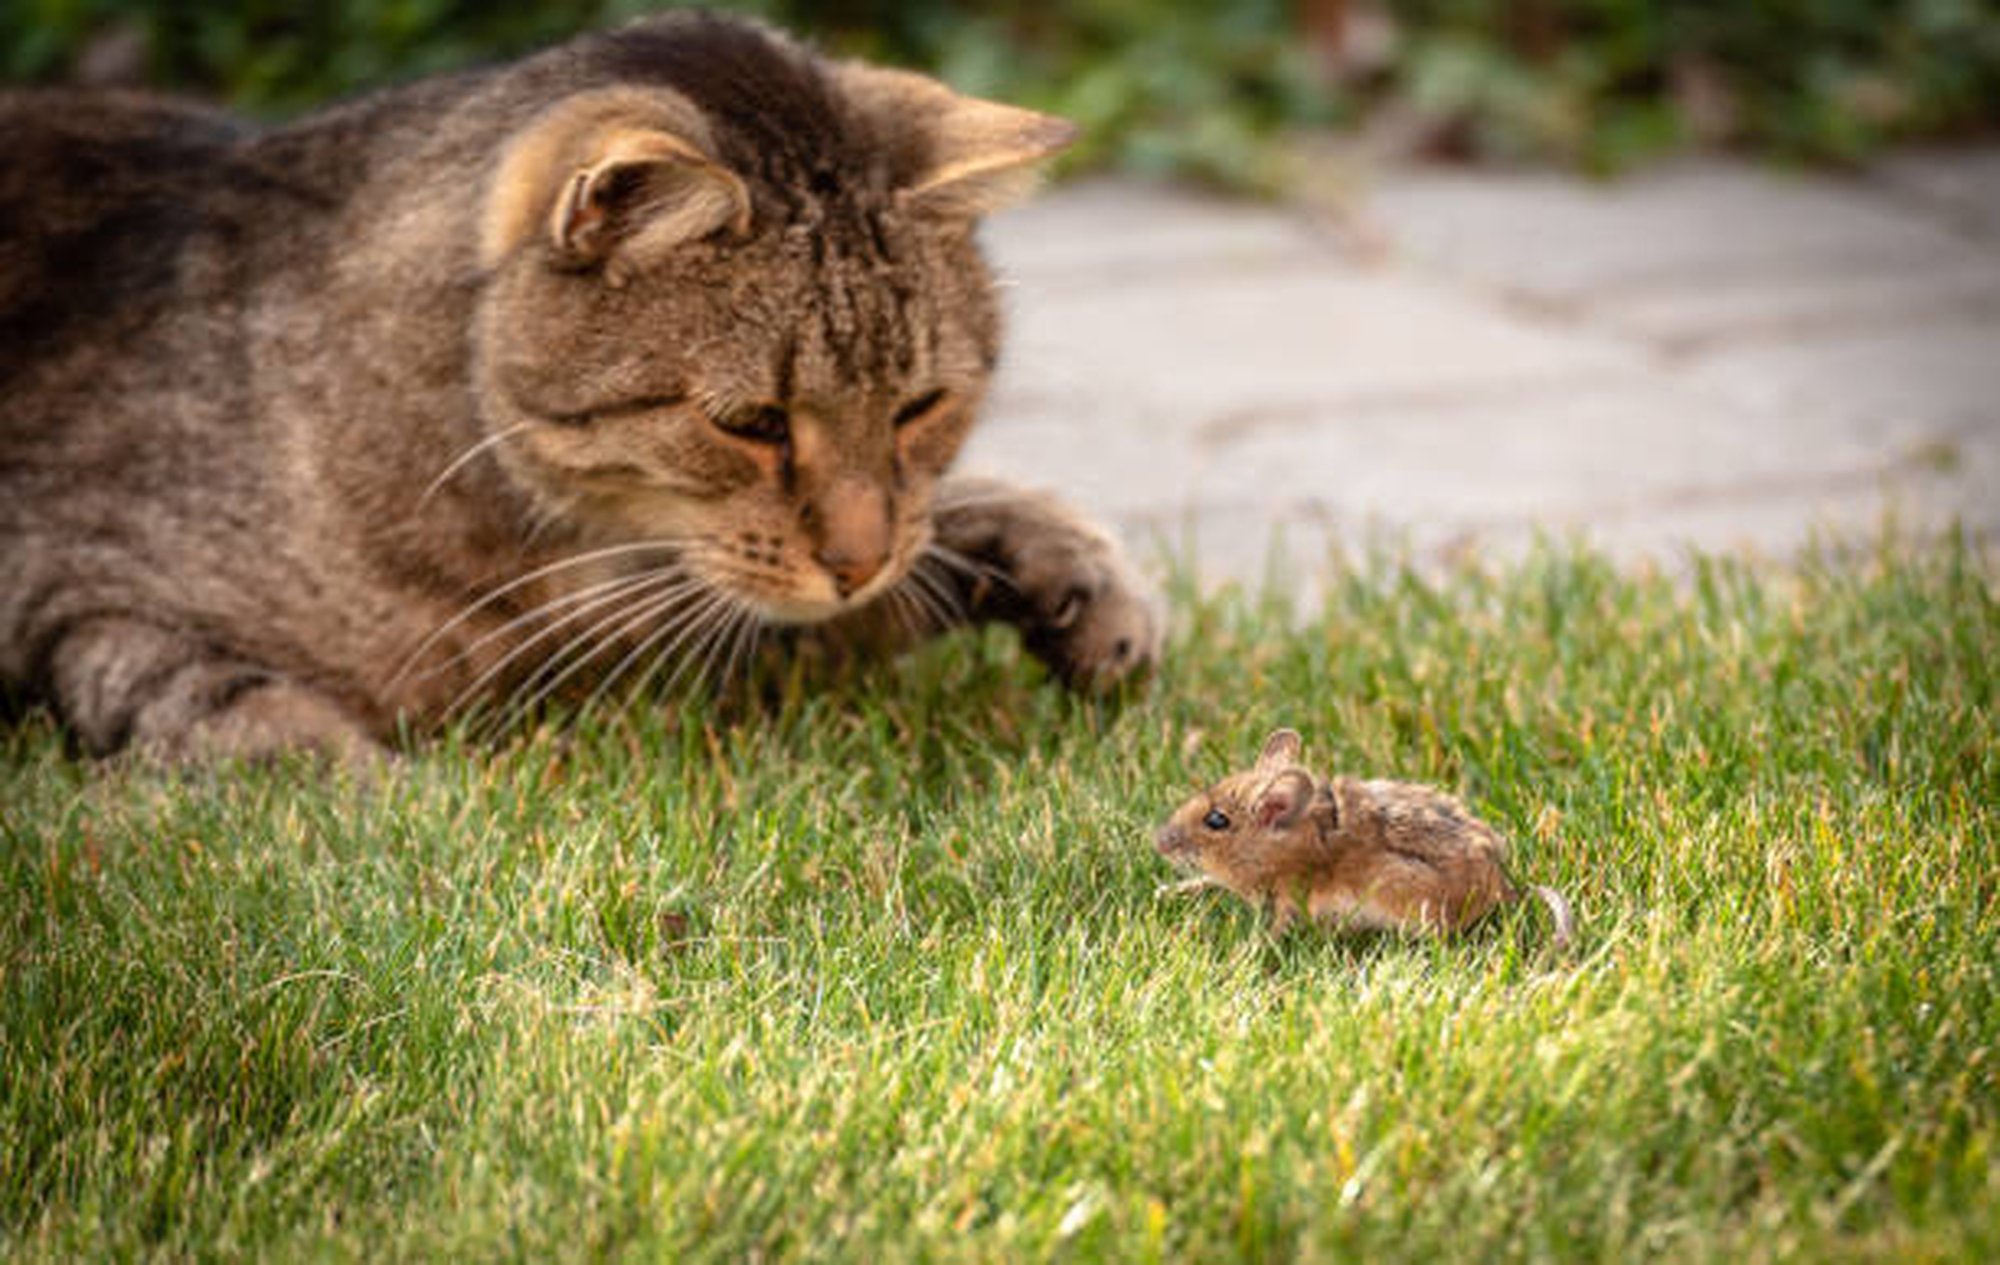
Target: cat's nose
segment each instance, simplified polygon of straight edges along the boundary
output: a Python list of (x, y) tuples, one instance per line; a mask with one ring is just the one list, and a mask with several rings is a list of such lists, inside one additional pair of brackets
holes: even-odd
[(861, 479), (847, 478), (837, 481), (824, 497), (814, 558), (829, 574), (841, 599), (863, 588), (882, 571), (890, 556), (892, 536), (888, 499), (879, 487)]
[(829, 574), (840, 597), (845, 598), (862, 588), (882, 570), (887, 560), (887, 550), (872, 549), (853, 553), (843, 549), (823, 547), (815, 553), (815, 559)]

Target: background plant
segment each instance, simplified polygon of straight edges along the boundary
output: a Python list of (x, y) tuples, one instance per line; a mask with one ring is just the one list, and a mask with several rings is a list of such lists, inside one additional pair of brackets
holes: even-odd
[[(1090, 138), (1073, 162), (1197, 176), (1237, 187), (1268, 187), (1283, 178), (1275, 139), (1296, 130), (1394, 120), (1401, 140), (1427, 150), (1613, 168), (1691, 144), (1742, 144), (1763, 152), (1822, 160), (1855, 160), (1895, 137), (1948, 135), (1993, 125), (2000, 106), (2000, 14), (1989, 0), (1759, 0), (1741, 4), (1608, 0), (1319, 0), (1088, 0), (1056, 7), (1017, 0), (740, 0), (722, 4), (810, 33), (831, 49), (933, 69), (963, 88), (1039, 105), (1078, 118)], [(395, 79), (514, 55), (581, 29), (662, 7), (647, 0), (359, 0), (302, 4), (273, 0), (16, 0), (0, 9), (0, 71), (13, 80), (124, 79), (211, 94), (270, 117)]]

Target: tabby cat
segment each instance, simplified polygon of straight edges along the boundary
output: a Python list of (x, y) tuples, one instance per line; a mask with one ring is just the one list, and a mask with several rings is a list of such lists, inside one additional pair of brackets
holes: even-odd
[(945, 476), (979, 407), (999, 350), (996, 300), (974, 238), (978, 218), (1026, 193), (1038, 164), (1072, 139), (1071, 126), (1045, 115), (960, 96), (925, 76), (822, 58), (779, 34), (740, 20), (680, 13), (584, 37), (508, 66), (418, 81), (262, 133), (220, 113), (146, 97), (45, 91), (0, 95), (0, 690), (50, 703), (90, 751), (135, 745), (170, 757), (257, 756), (303, 748), (356, 756), (481, 706), (522, 713), (547, 696), (611, 697), (735, 658), (758, 628), (873, 650), (927, 636), (954, 622), (1005, 621), (1066, 681), (1100, 686), (1149, 665), (1157, 651), (1158, 620), (1109, 537), (1049, 497)]

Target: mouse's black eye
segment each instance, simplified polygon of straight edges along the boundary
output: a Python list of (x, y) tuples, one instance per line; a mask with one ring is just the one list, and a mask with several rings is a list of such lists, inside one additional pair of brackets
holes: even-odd
[(1212, 808), (1203, 819), (1203, 826), (1212, 831), (1220, 831), (1228, 829), (1230, 825), (1230, 818), (1220, 810)]

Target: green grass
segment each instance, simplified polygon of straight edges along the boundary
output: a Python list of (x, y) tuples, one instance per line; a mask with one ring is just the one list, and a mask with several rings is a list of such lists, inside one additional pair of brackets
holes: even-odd
[[(1322, 612), (1292, 627), (1266, 603), (1178, 596), (1169, 667), (1148, 695), (1115, 708), (1063, 697), (999, 635), (965, 639), (817, 692), (790, 691), (753, 719), (614, 722), (526, 738), (491, 756), (434, 748), (374, 788), (278, 769), (185, 777), (77, 764), (36, 720), (0, 740), (0, 1254), (397, 1257), (972, 1258), (1567, 1257), (1993, 1259), (2000, 1254), (2000, 580), (1971, 546), (1893, 543), (1786, 568), (1704, 559), (1676, 577), (1630, 572), (1568, 549), (1427, 579), (1380, 561), (1342, 571)], [(1193, 785), (1245, 760), (1275, 723), (1301, 728), (1314, 765), (1446, 783), (1514, 836), (1520, 875), (1568, 889), (1583, 923), (1578, 954), (1556, 957), (1529, 915), (1452, 944), (1265, 936), (1253, 911), (1221, 899), (1161, 903), (1150, 828)]]

